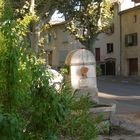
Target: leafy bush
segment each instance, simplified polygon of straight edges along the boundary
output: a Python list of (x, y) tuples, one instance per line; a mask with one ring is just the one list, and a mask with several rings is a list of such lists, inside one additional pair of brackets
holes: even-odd
[[(85, 97), (81, 97), (79, 101), (74, 95), (72, 89), (63, 82), (61, 91), (57, 91), (54, 87), (49, 85), (50, 76), (46, 74), (46, 70), (42, 67), (43, 63), (42, 59), (38, 58), (34, 53), (29, 47), (26, 41), (26, 34), (28, 30), (28, 26), (31, 21), (33, 17), (29, 15), (25, 15), (24, 19), (13, 20), (9, 19), (9, 13), (8, 18), (2, 25), (0, 29), (0, 67), (0, 104), (3, 108), (0, 108), (0, 133), (1, 131), (0, 139), (5, 140), (57, 140), (63, 135), (67, 137), (75, 138), (81, 140), (87, 140), (94, 139), (97, 135), (96, 119), (91, 117), (89, 111), (89, 100)], [(3, 17), (6, 19), (6, 16)]]
[(22, 129), (21, 121), (18, 116), (15, 115), (17, 114), (13, 114), (3, 113), (1, 111), (0, 116), (0, 139), (3, 140), (24, 140), (24, 137)]
[(60, 72), (63, 74), (69, 74), (70, 72), (70, 66), (69, 66), (65, 64), (66, 65), (64, 65), (60, 68)]
[(102, 70), (99, 64), (97, 64), (96, 67), (96, 75), (99, 76), (102, 74)]
[(62, 90), (58, 92), (54, 87), (49, 85), (49, 78), (50, 78), (48, 74), (46, 74), (44, 68), (43, 68), (38, 64), (34, 64), (32, 67), (32, 77), (31, 91), (31, 104), (29, 108), (30, 119), (28, 118), (27, 117), (28, 120), (27, 131), (30, 136), (31, 139), (35, 139), (40, 140), (40, 138), (43, 140), (52, 140), (57, 138), (58, 132), (58, 126), (60, 126), (66, 116), (68, 111), (69, 111), (69, 106), (72, 96), (70, 89), (68, 89), (63, 83), (63, 87)]
[[(79, 99), (75, 98), (74, 99), (72, 103), (70, 105), (71, 111), (68, 116), (67, 116), (65, 121), (62, 127), (62, 131), (64, 136), (71, 138), (73, 140), (91, 140), (96, 138), (98, 134), (97, 124), (102, 120), (97, 117), (93, 117), (91, 114), (89, 109), (94, 106), (95, 103), (92, 101), (91, 100), (89, 96), (81, 96)], [(98, 118), (98, 122), (97, 120)]]

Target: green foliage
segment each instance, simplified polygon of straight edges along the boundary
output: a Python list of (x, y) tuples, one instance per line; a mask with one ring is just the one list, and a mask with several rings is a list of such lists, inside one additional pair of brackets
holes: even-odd
[[(33, 72), (32, 74), (33, 80), (32, 78), (31, 93), (31, 106), (29, 107), (30, 111), (29, 114), (31, 115), (30, 120), (30, 121), (28, 121), (27, 130), (28, 134), (30, 134), (31, 139), (35, 139), (40, 140), (40, 138), (43, 140), (53, 140), (57, 138), (59, 127), (63, 121), (66, 116), (69, 109), (68, 107), (72, 97), (71, 91), (64, 85), (66, 84), (64, 84), (62, 89), (59, 93), (53, 86), (49, 86), (49, 78), (47, 73), (46, 75), (44, 68), (40, 67), (40, 65), (38, 64), (34, 64), (32, 68)], [(29, 118), (27, 118), (28, 120), (29, 120)]]
[(26, 92), (30, 89), (28, 89), (30, 86), (31, 78), (29, 69), (26, 68), (28, 62), (26, 52), (25, 52), (27, 48), (26, 49), (26, 44), (24, 41), (24, 36), (20, 34), (23, 29), (26, 34), (26, 28), (23, 27), (18, 21), (12, 20), (7, 20), (7, 21), (3, 23), (0, 30), (1, 32), (2, 37), (0, 41), (1, 42), (0, 47), (0, 54), (1, 52), (0, 61), (0, 73), (1, 73), (0, 77), (1, 87), (0, 85), (1, 94), (0, 99), (1, 97), (1, 101), (4, 105), (5, 109), (7, 109), (7, 112), (11, 112), (11, 110), (18, 110), (16, 109), (20, 106), (22, 106), (22, 104), (21, 99), (22, 101), (24, 96), (25, 98)]
[(109, 0), (105, 0), (95, 1), (90, 0), (88, 1), (81, 1), (79, 6), (75, 12), (75, 17), (74, 15), (71, 21), (67, 23), (67, 28), (75, 37), (77, 39), (85, 46), (89, 49), (91, 50), (93, 48), (91, 48), (98, 34), (105, 31), (110, 25), (112, 23), (112, 19), (113, 13), (110, 9), (112, 8), (113, 4), (114, 3)]
[(1, 111), (0, 116), (0, 139), (3, 140), (24, 140), (24, 137), (23, 132), (21, 128), (22, 128), (21, 122), (18, 116), (15, 115), (17, 114), (13, 114), (3, 113)]
[(67, 117), (62, 127), (62, 131), (64, 136), (72, 138), (74, 140), (94, 140), (97, 136), (98, 134), (97, 123), (101, 121), (102, 120), (98, 118), (98, 122), (97, 120), (97, 117), (91, 115), (89, 108), (93, 107), (96, 104), (92, 101), (91, 101), (89, 96), (82, 96), (78, 99), (73, 101), (70, 106), (71, 110), (71, 111)]
[(102, 70), (99, 64), (97, 64), (96, 67), (96, 75), (99, 76), (102, 74)]
[[(32, 140), (36, 139), (37, 140), (51, 140), (57, 139), (57, 135), (60, 135), (58, 130), (59, 130), (57, 126), (60, 126), (69, 111), (69, 106), (72, 96), (71, 92), (64, 84), (61, 92), (56, 91), (54, 87), (49, 85), (49, 81), (50, 75), (46, 74), (46, 70), (42, 66), (43, 64), (41, 59), (36, 58), (29, 50), (24, 43), (24, 36), (21, 36), (19, 28), (20, 24), (15, 23), (19, 23), (19, 19), (18, 21), (11, 21), (3, 25), (1, 29), (1, 40), (0, 50), (1, 54), (0, 59), (0, 74), (1, 72), (0, 79), (1, 84), (0, 89), (0, 98), (1, 98), (0, 102), (3, 106), (3, 110), (5, 113), (9, 113), (9, 115), (15, 114), (19, 114), (22, 121), (23, 125), (19, 130), (24, 130), (24, 135), (26, 139)], [(11, 133), (11, 139), (16, 134), (9, 132), (12, 130), (8, 129), (6, 130), (5, 135), (9, 136), (9, 133)], [(15, 126), (16, 128), (16, 124), (13, 124), (13, 130)], [(9, 124), (9, 127), (12, 127), (11, 124)], [(15, 139), (21, 139), (19, 138), (15, 138)], [(27, 52), (28, 49), (28, 54)]]
[[(57, 10), (64, 15), (67, 24), (67, 28), (75, 37), (77, 39), (88, 49), (92, 49), (93, 43), (95, 40), (98, 34), (106, 30), (112, 23), (113, 9), (112, 11), (113, 2), (110, 0), (36, 0), (31, 7), (31, 2), (33, 1), (26, 0), (28, 1), (22, 0), (5, 0), (5, 3), (10, 4), (11, 7), (7, 10), (11, 9), (13, 11), (8, 13), (12, 13), (13, 18), (21, 17), (23, 18), (25, 14), (29, 13), (29, 11), (34, 14), (38, 16), (37, 21), (32, 19), (32, 23), (30, 25), (30, 31), (33, 32), (35, 31), (40, 32), (44, 29), (45, 25), (50, 23), (52, 15), (53, 15), (56, 10)], [(39, 42), (38, 38), (37, 37), (34, 39), (37, 40), (37, 47), (39, 43)], [(34, 40), (31, 40), (33, 45), (34, 41)], [(32, 46), (36, 47), (36, 43)], [(31, 12), (30, 8), (33, 11)]]
[[(88, 98), (82, 97), (78, 101), (75, 97), (72, 90), (68, 87), (66, 83), (62, 83), (62, 87), (61, 91), (57, 91), (53, 86), (50, 86), (49, 81), (51, 77), (46, 73), (46, 69), (44, 69), (44, 64), (43, 60), (37, 57), (31, 48), (29, 48), (29, 43), (27, 40), (26, 36), (28, 32), (28, 27), (32, 20), (38, 20), (38, 18), (29, 14), (25, 14), (24, 18), (13, 19), (13, 15), (9, 15), (9, 12), (3, 11), (2, 14), (3, 19), (8, 19), (1, 23), (0, 32), (0, 96), (0, 106), (1, 104), (0, 113), (0, 133), (1, 131), (0, 139), (5, 140), (23, 140), (21, 139), (30, 140), (57, 140), (62, 134), (65, 136), (75, 137), (81, 140), (87, 140), (94, 139), (97, 135), (96, 119), (93, 119), (90, 115), (89, 109), (91, 103)], [(67, 131), (64, 130), (68, 127)]]
[[(4, 35), (2, 41), (4, 45), (1, 44), (0, 49), (2, 55), (0, 57), (1, 66), (0, 69), (0, 80), (1, 84), (0, 89), (0, 103), (2, 104), (4, 112), (9, 113), (9, 115), (14, 114), (18, 114), (21, 118), (23, 125), (24, 126), (19, 128), (24, 130), (24, 134), (28, 139), (32, 140), (36, 139), (37, 140), (50, 140), (56, 139), (58, 134), (58, 130), (57, 126), (59, 126), (62, 122), (66, 116), (69, 110), (68, 106), (72, 97), (71, 91), (67, 89), (64, 84), (61, 92), (56, 91), (54, 87), (49, 85), (49, 80), (50, 76), (47, 75), (45, 70), (42, 66), (42, 60), (38, 59), (31, 53), (27, 54), (26, 53), (27, 48), (20, 48), (19, 46), (21, 42), (19, 40), (13, 45), (12, 41), (15, 42), (17, 36), (13, 36), (13, 34), (7, 32), (7, 31), (2, 33), (4, 33), (6, 37), (5, 39)], [(7, 130), (5, 133), (8, 137), (10, 132), (11, 134), (11, 139), (16, 134), (9, 131), (11, 131), (7, 126)], [(16, 128), (16, 124), (13, 124), (13, 130), (15, 126)], [(9, 127), (12, 127), (12, 124), (9, 124)], [(2, 31), (6, 31), (4, 27)], [(16, 140), (21, 139), (19, 138), (15, 138)]]
[(11, 2), (10, 4), (9, 0), (0, 0), (0, 21), (3, 22), (6, 20), (8, 20), (12, 18), (13, 18), (13, 9), (11, 7)]
[(60, 70), (60, 71), (62, 75), (69, 74), (70, 72), (70, 66), (66, 65), (65, 65), (61, 67)]

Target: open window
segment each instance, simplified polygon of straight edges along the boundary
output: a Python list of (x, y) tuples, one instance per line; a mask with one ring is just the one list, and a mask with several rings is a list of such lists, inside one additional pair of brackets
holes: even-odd
[(137, 44), (137, 33), (131, 33), (133, 34), (129, 34), (125, 35), (125, 43), (126, 47), (129, 46), (136, 46)]
[(113, 53), (113, 43), (107, 43), (107, 53)]

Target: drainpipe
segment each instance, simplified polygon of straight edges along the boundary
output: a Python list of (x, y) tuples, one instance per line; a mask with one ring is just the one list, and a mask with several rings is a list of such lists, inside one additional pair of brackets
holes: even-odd
[[(119, 14), (119, 17), (120, 21), (119, 19), (120, 32), (120, 75), (122, 75), (122, 17), (121, 13), (117, 13)], [(118, 8), (118, 11), (121, 12), (120, 10), (122, 9), (120, 7), (121, 3)]]

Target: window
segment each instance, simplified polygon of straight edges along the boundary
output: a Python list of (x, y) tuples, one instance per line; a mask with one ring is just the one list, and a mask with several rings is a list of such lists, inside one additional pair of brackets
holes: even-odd
[(96, 61), (100, 61), (100, 48), (95, 48), (95, 55)]
[(136, 23), (137, 21), (137, 15), (134, 15), (133, 18), (133, 22)]
[(107, 53), (112, 53), (113, 51), (113, 43), (107, 43)]
[(50, 44), (52, 40), (52, 37), (50, 33), (46, 33), (45, 39), (47, 44)]
[(45, 40), (46, 44), (50, 44), (53, 43), (56, 38), (57, 38), (56, 33), (55, 31), (50, 31), (52, 32), (46, 32), (45, 36)]
[(128, 46), (136, 46), (137, 44), (137, 33), (135, 33), (131, 34), (125, 35), (125, 45)]

